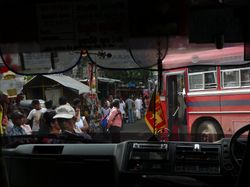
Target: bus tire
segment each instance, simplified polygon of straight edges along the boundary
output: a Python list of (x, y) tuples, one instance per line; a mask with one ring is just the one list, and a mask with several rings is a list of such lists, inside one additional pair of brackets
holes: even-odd
[(220, 133), (218, 131), (217, 124), (215, 122), (208, 120), (202, 122), (198, 125), (197, 130), (195, 136), (195, 141), (206, 142), (211, 142), (218, 141), (220, 138)]

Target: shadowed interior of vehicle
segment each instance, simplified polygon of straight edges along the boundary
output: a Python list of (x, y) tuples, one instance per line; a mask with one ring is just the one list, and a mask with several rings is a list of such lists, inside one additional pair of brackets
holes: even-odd
[(94, 186), (100, 185), (104, 183), (110, 186), (132, 186), (136, 185), (143, 186), (150, 186), (153, 184), (167, 184), (189, 186), (219, 186), (221, 185), (234, 186), (239, 172), (239, 168), (232, 160), (230, 156), (230, 139), (224, 139), (215, 143), (173, 142), (161, 142), (128, 141), (118, 144), (67, 144), (49, 145), (37, 144), (21, 145), (14, 149), (3, 149), (5, 161), (12, 186), (62, 186), (75, 185), (80, 184), (83, 176)]

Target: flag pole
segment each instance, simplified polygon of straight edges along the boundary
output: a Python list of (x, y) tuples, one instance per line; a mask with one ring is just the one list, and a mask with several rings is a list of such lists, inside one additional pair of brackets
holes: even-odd
[(158, 47), (157, 50), (158, 54), (157, 65), (158, 75), (157, 86), (156, 84), (154, 90), (154, 94), (153, 101), (154, 99), (153, 108), (153, 116), (154, 114), (153, 121), (153, 136), (149, 138), (149, 141), (158, 141), (158, 137), (157, 139), (156, 135), (158, 132), (155, 130), (159, 128), (158, 127), (156, 128), (156, 94), (160, 93), (159, 94), (160, 96), (162, 89), (162, 73), (163, 69), (162, 64), (163, 59), (166, 55), (168, 50), (168, 40), (166, 41), (167, 47), (164, 54), (161, 53), (162, 49), (161, 43), (162, 44), (161, 40), (159, 39), (157, 42)]

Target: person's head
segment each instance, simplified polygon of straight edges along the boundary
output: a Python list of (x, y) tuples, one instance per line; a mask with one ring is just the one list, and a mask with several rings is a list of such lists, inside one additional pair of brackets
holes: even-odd
[(47, 109), (51, 109), (53, 105), (53, 101), (51, 100), (49, 100), (45, 102), (45, 106)]
[(59, 105), (63, 105), (67, 104), (68, 101), (66, 97), (65, 96), (61, 96), (59, 99)]
[(53, 119), (53, 118), (56, 114), (56, 113), (53, 109), (52, 111), (46, 112), (45, 112), (43, 116), (44, 120), (44, 124), (46, 125), (46, 130), (47, 128), (48, 133), (53, 133), (57, 132), (59, 133), (61, 129), (59, 125), (58, 124), (56, 119)]
[(112, 106), (115, 107), (119, 108), (119, 106), (120, 100), (118, 99), (114, 99), (112, 103)]
[(81, 104), (81, 100), (79, 98), (75, 98), (73, 101), (73, 107), (76, 108), (80, 108)]
[(123, 99), (124, 98), (120, 97), (120, 103), (123, 103)]
[(53, 109), (52, 111), (48, 111), (43, 114), (44, 124), (45, 124), (49, 127), (48, 128), (50, 127), (50, 123), (54, 120), (56, 120), (52, 118), (56, 115), (56, 113)]
[(105, 100), (103, 101), (102, 102), (102, 106), (105, 108), (109, 107), (108, 106), (107, 101)]
[(109, 96), (108, 100), (111, 101), (113, 101), (113, 95), (109, 95)]
[(14, 111), (11, 116), (12, 121), (14, 125), (18, 126), (22, 126), (20, 125), (24, 124), (24, 114), (19, 111)]
[(41, 109), (41, 105), (39, 101), (39, 100), (36, 99), (31, 102), (33, 103), (31, 103), (33, 108), (37, 110), (40, 110)]
[(24, 99), (24, 97), (23, 93), (21, 93), (17, 95), (16, 99), (16, 103), (20, 103), (20, 101)]
[(66, 130), (72, 132), (74, 131), (75, 119), (75, 112), (74, 108), (69, 105), (61, 105), (63, 106), (59, 106), (56, 110), (56, 115), (52, 118), (55, 119), (56, 119), (60, 127), (63, 131)]

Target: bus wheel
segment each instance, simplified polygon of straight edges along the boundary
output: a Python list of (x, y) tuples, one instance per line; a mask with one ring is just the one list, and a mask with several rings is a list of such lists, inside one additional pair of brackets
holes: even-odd
[(216, 128), (216, 124), (214, 122), (210, 121), (205, 121), (201, 122), (197, 129), (195, 136), (196, 137), (195, 139), (196, 141), (207, 142), (213, 142), (218, 140), (219, 138), (219, 136)]

